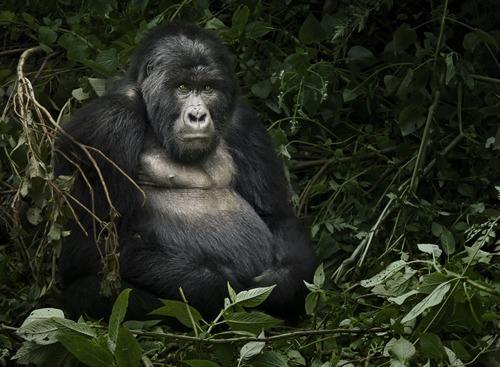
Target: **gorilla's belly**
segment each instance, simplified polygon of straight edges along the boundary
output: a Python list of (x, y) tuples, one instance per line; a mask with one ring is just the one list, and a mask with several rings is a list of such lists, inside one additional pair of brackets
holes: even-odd
[(188, 258), (194, 254), (204, 256), (211, 261), (215, 259), (228, 266), (240, 266), (258, 272), (269, 268), (273, 261), (272, 256), (274, 249), (274, 238), (266, 225), (255, 212), (252, 207), (237, 194), (228, 188), (210, 189), (169, 189), (147, 186), (144, 189), (147, 196), (147, 200), (144, 210), (139, 219), (144, 225), (143, 229), (154, 235), (155, 239), (166, 253), (183, 258)]

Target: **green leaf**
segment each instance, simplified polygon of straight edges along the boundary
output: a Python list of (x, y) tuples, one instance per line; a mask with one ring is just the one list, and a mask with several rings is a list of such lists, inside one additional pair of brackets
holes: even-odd
[(90, 93), (86, 92), (84, 92), (83, 88), (77, 88), (72, 91), (72, 96), (78, 101), (82, 101), (87, 99), (90, 98)]
[(393, 33), (393, 45), (394, 55), (406, 49), (410, 45), (417, 41), (417, 34), (414, 28), (412, 28), (408, 23), (404, 23)]
[[(241, 350), (240, 351), (240, 359), (243, 360), (247, 360), (251, 359), (257, 355), (261, 353), (261, 352), (265, 346), (265, 342), (261, 342), (253, 341), (254, 342), (249, 342), (242, 346)], [(259, 338), (263, 338), (265, 336), (263, 331), (259, 336)]]
[(275, 285), (267, 287), (261, 287), (243, 291), (238, 293), (234, 303), (244, 307), (255, 307), (259, 305), (264, 301), (265, 301), (272, 291), (274, 289)]
[[(464, 367), (466, 366), (456, 355), (453, 350), (445, 346), (443, 347), (447, 357), (450, 364), (449, 365), (453, 367)], [(500, 364), (497, 359), (496, 364), (497, 362), (496, 366), (500, 365)]]
[(258, 97), (263, 99), (268, 97), (271, 91), (271, 84), (269, 80), (264, 80), (258, 82), (251, 87), (251, 90), (254, 95)]
[(106, 67), (99, 63), (93, 60), (87, 59), (85, 59), (80, 61), (81, 63), (87, 67), (91, 68), (94, 73), (104, 76), (109, 77), (111, 74), (109, 70)]
[(443, 283), (436, 287), (431, 293), (415, 306), (413, 308), (401, 321), (401, 323), (405, 323), (412, 320), (417, 317), (423, 312), (429, 308), (430, 308), (441, 303), (444, 297), (451, 287), (450, 283)]
[(104, 18), (109, 18), (109, 13), (114, 9), (117, 7), (116, 0), (88, 0), (91, 9), (94, 9), (96, 12), (98, 14)]
[(408, 99), (409, 90), (409, 87), (414, 78), (414, 70), (409, 68), (399, 87), (396, 93), (396, 94), (400, 100), (405, 101)]
[(348, 102), (354, 100), (358, 97), (364, 94), (364, 92), (362, 88), (360, 87), (358, 87), (354, 89), (345, 88), (343, 91), (342, 95), (344, 102)]
[(94, 329), (85, 323), (81, 322), (76, 322), (72, 320), (65, 319), (59, 318), (52, 318), (51, 320), (55, 322), (58, 326), (58, 329), (65, 333), (67, 335), (71, 334), (80, 335), (88, 337), (95, 337), (96, 333)]
[(256, 39), (260, 38), (268, 33), (274, 29), (270, 24), (260, 21), (255, 21), (247, 24), (245, 30), (245, 36), (248, 38), (252, 39)]
[(4, 10), (0, 11), (0, 25), (9, 25), (14, 20), (16, 15), (13, 12), (9, 11), (2, 11)]
[(440, 239), (441, 245), (444, 251), (447, 255), (450, 255), (454, 253), (456, 249), (456, 245), (455, 240), (452, 233), (445, 227), (443, 227), (443, 230), (441, 234)]
[(130, 3), (130, 8), (132, 11), (141, 15), (143, 15), (146, 8), (149, 2), (149, 0), (131, 0)]
[(49, 319), (43, 319), (41, 320), (32, 321), (27, 324), (22, 326), (17, 330), (16, 334), (21, 337), (25, 340), (34, 342), (41, 345), (53, 344), (53, 343), (57, 342), (56, 335), (57, 337), (58, 331), (57, 324), (53, 320)]
[(398, 120), (402, 136), (406, 136), (415, 132), (421, 128), (424, 124), (426, 120), (425, 114), (425, 108), (420, 105), (408, 105), (400, 112)]
[(412, 343), (402, 337), (397, 340), (393, 339), (387, 344), (386, 348), (386, 352), (393, 357), (403, 365), (405, 366), (409, 365), (409, 362), (416, 352), (416, 348), (414, 347)]
[(384, 83), (386, 91), (385, 92), (386, 95), (392, 95), (398, 88), (401, 82), (398, 78), (392, 75), (385, 75), (384, 78)]
[(305, 303), (305, 310), (307, 315), (312, 315), (314, 312), (318, 304), (319, 294), (316, 292), (312, 293), (309, 293), (306, 298)]
[(456, 74), (455, 70), (454, 61), (455, 53), (450, 53), (445, 57), (446, 67), (446, 74), (445, 83), (448, 84), (455, 75)]
[(433, 244), (418, 244), (417, 246), (420, 251), (430, 254), (437, 258), (441, 256), (442, 252), (442, 251), (437, 245)]
[(292, 365), (307, 366), (306, 361), (299, 351), (295, 350), (290, 350), (287, 354), (288, 359), (294, 364)]
[(441, 340), (438, 335), (430, 333), (423, 333), (419, 335), (419, 342), (420, 346), (419, 351), (424, 355), (432, 359), (439, 359), (446, 356), (446, 354), (443, 346)]
[(364, 47), (356, 45), (352, 47), (348, 50), (347, 57), (348, 63), (353, 63), (361, 67), (367, 67), (371, 66), (377, 62), (377, 58), (375, 56), (371, 51)]
[(111, 314), (109, 320), (108, 333), (109, 337), (112, 342), (116, 343), (120, 326), (124, 319), (127, 311), (128, 305), (129, 295), (132, 289), (124, 289), (117, 298), (113, 306)]
[(498, 51), (499, 47), (497, 42), (494, 36), (493, 36), (479, 28), (476, 28), (474, 31), (480, 41), (487, 45), (494, 47), (495, 50)]
[(192, 359), (194, 360), (183, 360), (182, 363), (185, 364), (186, 364), (191, 367), (220, 367), (220, 365), (214, 362), (207, 360), (195, 359), (197, 360)]
[(63, 334), (58, 334), (57, 338), (64, 346), (68, 350), (80, 361), (86, 365), (92, 367), (109, 367), (114, 365), (114, 358), (110, 351), (104, 348), (95, 341), (95, 340), (72, 334)]
[(470, 360), (472, 358), (470, 353), (469, 352), (460, 341), (456, 340), (454, 340), (450, 342), (452, 349), (460, 359)]
[(104, 68), (110, 72), (116, 70), (119, 64), (118, 53), (117, 55), (117, 50), (113, 48), (109, 49), (107, 49), (100, 52), (97, 56), (95, 60), (98, 64), (102, 65)]
[(474, 52), (476, 47), (480, 44), (480, 40), (475, 32), (470, 32), (466, 34), (465, 33), (462, 43), (464, 49), (469, 51)]
[(115, 357), (118, 367), (134, 367), (139, 366), (142, 355), (142, 349), (140, 345), (134, 336), (127, 327), (120, 328), (116, 342)]
[(226, 317), (224, 321), (234, 330), (242, 331), (246, 331), (257, 335), (263, 331), (280, 323), (282, 321), (271, 316), (261, 312), (253, 312), (249, 313), (245, 312), (236, 312), (230, 314)]
[(38, 28), (39, 35), (38, 33), (38, 38), (39, 42), (49, 45), (53, 43), (57, 40), (58, 35), (57, 34), (54, 30), (47, 26), (42, 26)]
[(15, 356), (12, 359), (16, 361), (18, 365), (28, 365), (58, 367), (64, 367), (68, 366), (68, 360), (73, 359), (71, 353), (60, 343), (45, 345), (41, 345), (34, 342), (26, 341), (17, 349)]
[(54, 308), (44, 308), (40, 309), (37, 309), (32, 311), (22, 324), (21, 327), (25, 326), (32, 322), (37, 321), (39, 321), (49, 319), (55, 317), (60, 318), (64, 318), (64, 313), (62, 310)]
[(415, 290), (411, 290), (411, 291), (397, 297), (390, 297), (389, 296), (388, 301), (398, 304), (396, 305), (400, 305), (403, 304), (406, 300), (408, 298), (414, 295), (419, 293), (419, 292)]
[(252, 367), (289, 367), (289, 365), (286, 357), (274, 351), (266, 350), (261, 353), (257, 355), (252, 359), (251, 364)]
[(317, 19), (312, 13), (309, 13), (306, 19), (302, 25), (299, 31), (299, 40), (304, 44), (318, 43), (324, 40), (326, 36), (326, 33), (320, 22)]
[(236, 39), (242, 35), (245, 29), (245, 26), (248, 20), (249, 14), (250, 12), (248, 7), (240, 4), (234, 13), (232, 19), (232, 26), (226, 34), (226, 36), (232, 39)]
[(106, 90), (106, 81), (105, 79), (97, 78), (88, 78), (89, 83), (98, 96), (101, 96), (105, 94)]
[(88, 45), (85, 41), (80, 38), (68, 33), (66, 33), (59, 37), (58, 44), (67, 50), (67, 54), (68, 60), (81, 62), (85, 59), (90, 55), (90, 51)]
[(443, 230), (444, 226), (436, 222), (432, 222), (431, 227), (432, 234), (436, 237), (440, 237)]
[(189, 328), (194, 328), (193, 322), (191, 320), (191, 316), (192, 316), (194, 323), (199, 325), (199, 321), (203, 319), (200, 313), (193, 307), (188, 305), (183, 302), (172, 300), (161, 300), (166, 305), (162, 307), (151, 312), (152, 315), (159, 315), (173, 317), (175, 318), (185, 326)]
[(407, 266), (406, 262), (402, 260), (398, 260), (388, 265), (387, 268), (377, 274), (371, 278), (366, 280), (361, 280), (360, 285), (366, 288), (372, 287), (384, 283), (388, 279)]
[(322, 262), (317, 268), (314, 275), (313, 282), (318, 288), (322, 288), (324, 286), (325, 278), (324, 267)]
[(452, 278), (449, 277), (444, 274), (438, 272), (434, 272), (425, 276), (424, 277), (423, 281), (418, 288), (418, 291), (422, 293), (429, 294), (437, 287), (441, 284), (442, 284), (451, 280)]
[(230, 301), (234, 303), (236, 299), (236, 295), (237, 295), (235, 290), (231, 287), (230, 283), (228, 281), (227, 285), (229, 297)]

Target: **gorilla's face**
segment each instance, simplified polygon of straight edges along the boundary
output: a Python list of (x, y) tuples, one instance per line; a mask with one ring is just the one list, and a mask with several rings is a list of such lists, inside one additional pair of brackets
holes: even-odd
[(183, 163), (193, 163), (201, 160), (214, 150), (230, 124), (234, 109), (236, 93), (236, 83), (224, 51), (219, 44), (209, 42), (205, 39), (177, 35), (161, 38), (148, 50), (150, 54), (144, 57), (152, 62), (144, 64), (139, 83), (146, 106), (151, 126), (172, 158)]

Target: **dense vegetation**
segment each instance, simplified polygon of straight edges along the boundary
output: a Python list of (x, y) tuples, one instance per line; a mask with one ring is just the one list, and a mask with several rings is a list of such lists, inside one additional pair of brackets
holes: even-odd
[[(355, 0), (299, 2), (283, 0), (218, 1), (216, 7), (205, 0), (164, 1), (154, 0), (100, 0), (68, 1), (6, 0), (1, 10), (0, 93), (2, 107), (0, 121), (0, 365), (32, 363), (47, 366), (151, 366), (176, 365), (203, 366), (500, 366), (499, 314), (500, 292), (500, 241), (496, 234), (500, 227), (500, 4), (496, 1), (429, 1)], [(171, 19), (186, 19), (213, 30), (231, 51), (244, 100), (259, 112), (289, 173), (292, 199), (298, 214), (306, 220), (323, 265), (316, 274), (306, 302), (307, 316), (294, 328), (276, 326), (276, 320), (252, 310), (270, 290), (233, 295), (218, 319), (201, 321), (198, 314), (181, 303), (166, 301), (161, 313), (176, 314), (192, 332), (177, 333), (146, 323), (122, 323), (128, 292), (123, 292), (109, 321), (66, 320), (58, 309), (57, 256), (70, 212), (69, 178), (53, 176), (51, 160), (56, 129), (68, 119), (74, 110), (103, 93), (127, 68), (129, 57), (149, 28)], [(116, 278), (112, 265), (103, 270), (108, 281)]]

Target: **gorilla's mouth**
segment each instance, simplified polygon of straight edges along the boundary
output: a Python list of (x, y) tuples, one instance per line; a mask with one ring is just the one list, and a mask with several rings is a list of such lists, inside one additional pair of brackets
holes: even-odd
[(211, 138), (211, 134), (197, 133), (187, 133), (185, 134), (180, 134), (177, 136), (180, 141), (185, 142), (210, 140)]

